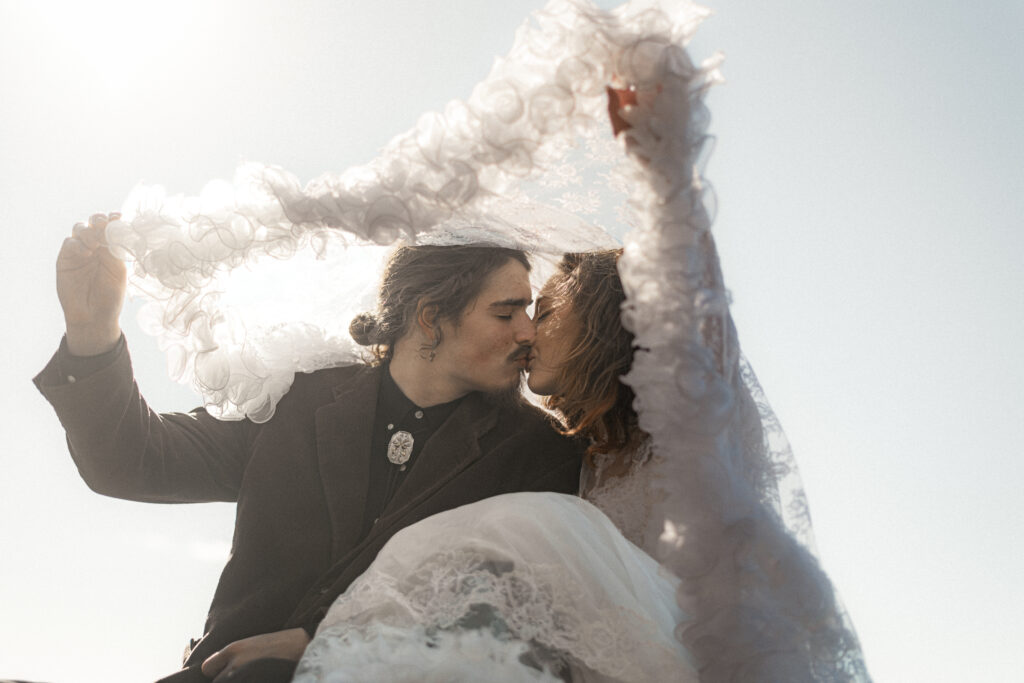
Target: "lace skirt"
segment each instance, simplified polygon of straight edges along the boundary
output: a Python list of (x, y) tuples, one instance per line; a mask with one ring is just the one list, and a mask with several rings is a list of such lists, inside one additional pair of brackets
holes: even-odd
[(674, 629), (684, 618), (673, 596), (679, 582), (636, 546), (626, 540), (600, 510), (578, 497), (549, 493), (518, 493), (499, 496), (436, 515), (395, 534), (366, 572), (334, 603), (301, 661), (294, 680), (303, 683), (338, 681), (559, 681), (697, 681), (690, 656), (674, 636)]

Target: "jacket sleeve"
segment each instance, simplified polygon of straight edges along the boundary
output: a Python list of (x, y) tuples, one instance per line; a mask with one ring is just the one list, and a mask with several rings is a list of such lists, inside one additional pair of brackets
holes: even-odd
[(94, 368), (84, 377), (67, 376), (62, 368), (60, 349), (33, 381), (53, 407), (65, 431), (70, 453), (83, 479), (90, 488), (101, 494), (137, 501), (178, 503), (236, 500), (258, 426), (247, 420), (227, 421), (218, 420), (200, 408), (187, 413), (157, 413), (151, 410), (141, 395), (134, 379), (128, 351), (122, 342), (104, 367)]

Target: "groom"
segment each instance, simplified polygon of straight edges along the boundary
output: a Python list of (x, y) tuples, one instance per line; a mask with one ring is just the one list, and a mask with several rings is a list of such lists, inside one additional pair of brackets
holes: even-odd
[(300, 374), (267, 423), (216, 420), (201, 408), (186, 414), (155, 414), (140, 396), (118, 321), (126, 286), (125, 266), (103, 247), (107, 216), (95, 215), (66, 239), (57, 261), (57, 287), (66, 322), (66, 334), (52, 360), (34, 381), (56, 412), (66, 432), (70, 453), (87, 485), (101, 494), (145, 502), (236, 501), (237, 515), (231, 556), (221, 575), (201, 638), (192, 641), (182, 670), (168, 681), (288, 681), (313, 632), (332, 602), (368, 565), (395, 532), (435, 513), (506, 492), (545, 490), (576, 493), (580, 468), (581, 446), (558, 435), (546, 417), (520, 400), (516, 389), (536, 333), (525, 309), (531, 301), (527, 259), (522, 252), (494, 247), (401, 247), (391, 255), (381, 288), (377, 315), (361, 315), (352, 325), (353, 337), (373, 350), (374, 362)]

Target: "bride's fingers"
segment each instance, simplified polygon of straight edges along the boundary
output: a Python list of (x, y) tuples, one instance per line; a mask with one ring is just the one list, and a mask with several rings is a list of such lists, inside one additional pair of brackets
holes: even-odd
[(608, 111), (613, 130), (613, 135), (617, 136), (620, 132), (632, 128), (632, 124), (622, 115), (637, 104), (637, 91), (633, 88), (617, 88), (610, 86), (605, 86), (608, 98)]

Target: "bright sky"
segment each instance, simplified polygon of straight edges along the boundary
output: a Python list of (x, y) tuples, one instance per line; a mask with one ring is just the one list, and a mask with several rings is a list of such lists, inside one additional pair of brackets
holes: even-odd
[[(709, 98), (717, 144), (707, 174), (718, 194), (717, 235), (742, 341), (793, 443), (814, 516), (820, 554), (856, 623), (871, 671), (878, 681), (1009, 681), (1019, 674), (1015, 651), (1024, 640), (1020, 495), (1024, 433), (1024, 267), (1024, 69), (1019, 50), (1024, 4), (992, 0), (978, 3), (864, 0), (856, 3), (720, 1), (692, 47), (698, 60), (721, 48), (727, 82)], [(86, 489), (66, 452), (59, 424), (29, 381), (55, 349), (63, 326), (53, 287), (53, 259), (71, 224), (95, 211), (114, 209), (140, 179), (190, 194), (249, 159), (282, 165), (305, 179), (367, 161), (383, 143), (450, 99), (464, 97), (511, 42), (514, 29), (542, 0), (391, 0), (124, 1), (62, 2), (0, 0), (0, 222), (8, 244), (3, 253), (3, 446), (0, 450), (0, 677), (87, 682), (149, 681), (176, 669), (187, 638), (199, 634), (232, 531), (233, 509), (228, 505), (150, 506), (104, 498)], [(166, 379), (163, 357), (136, 327), (132, 305), (124, 320), (142, 390), (159, 409), (188, 409), (198, 398)]]

